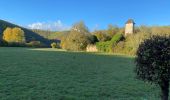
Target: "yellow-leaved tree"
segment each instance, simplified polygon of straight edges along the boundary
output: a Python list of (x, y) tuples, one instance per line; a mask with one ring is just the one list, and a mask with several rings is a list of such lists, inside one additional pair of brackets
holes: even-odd
[(10, 27), (6, 28), (4, 32), (3, 33), (3, 40), (5, 40), (7, 42), (12, 42), (12, 37), (11, 39), (12, 33), (12, 28), (8, 28)]
[(25, 35), (24, 31), (20, 28), (14, 27), (16, 28), (6, 28), (6, 29), (3, 33), (3, 40), (4, 40), (9, 43), (25, 43)]

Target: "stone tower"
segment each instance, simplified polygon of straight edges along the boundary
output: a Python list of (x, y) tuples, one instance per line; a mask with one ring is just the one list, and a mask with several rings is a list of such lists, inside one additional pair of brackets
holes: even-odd
[(125, 36), (130, 35), (128, 34), (133, 34), (134, 32), (135, 23), (133, 19), (129, 19), (126, 23), (125, 28)]

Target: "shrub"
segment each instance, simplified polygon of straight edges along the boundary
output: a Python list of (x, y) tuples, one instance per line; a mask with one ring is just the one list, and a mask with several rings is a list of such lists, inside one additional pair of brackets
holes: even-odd
[(52, 44), (51, 42), (51, 47), (54, 48), (59, 48), (59, 47), (58, 43), (53, 42)]
[(92, 33), (97, 37), (97, 38), (99, 42), (101, 42), (110, 41), (111, 39), (106, 33), (105, 31), (96, 31)]
[(105, 41), (107, 42), (100, 42), (96, 43), (97, 49), (102, 52), (111, 52), (112, 50), (112, 45), (110, 44), (113, 44), (109, 41)]
[(108, 25), (107, 33), (111, 38), (116, 34), (119, 32), (119, 27), (115, 26), (114, 26), (110, 24), (111, 25)]
[(147, 39), (139, 45), (139, 49), (137, 50), (136, 65), (135, 71), (137, 75), (137, 78), (148, 82), (150, 83), (154, 83), (159, 85), (161, 89), (162, 94), (161, 95), (162, 100), (168, 100), (169, 90), (170, 71), (170, 37), (162, 36), (154, 36), (149, 39)]
[(96, 45), (99, 51), (104, 52), (113, 52), (113, 47), (116, 46), (117, 43), (123, 39), (123, 35), (121, 34), (115, 34), (111, 40), (111, 41), (102, 42), (98, 42)]
[(40, 47), (44, 47), (46, 46), (39, 41), (32, 41), (26, 44), (28, 47), (36, 47), (36, 48)]
[(123, 35), (121, 34), (115, 34), (111, 40), (112, 44), (113, 42), (114, 44), (119, 42), (120, 41), (124, 39)]

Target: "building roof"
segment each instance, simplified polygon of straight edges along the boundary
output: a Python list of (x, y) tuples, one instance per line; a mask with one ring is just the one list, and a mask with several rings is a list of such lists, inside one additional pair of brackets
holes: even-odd
[(126, 24), (130, 24), (131, 23), (135, 24), (134, 20), (133, 19), (129, 19), (126, 23)]

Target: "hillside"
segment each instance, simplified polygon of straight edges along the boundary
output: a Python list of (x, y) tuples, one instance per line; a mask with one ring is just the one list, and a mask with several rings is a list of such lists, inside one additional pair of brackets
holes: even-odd
[(25, 33), (26, 40), (27, 42), (34, 41), (39, 41), (48, 46), (49, 46), (49, 44), (53, 41), (51, 41), (47, 39), (42, 36), (41, 36), (35, 32), (31, 31), (33, 30), (27, 29), (22, 27), (11, 23), (3, 20), (0, 20), (0, 36), (2, 36), (3, 31), (8, 27), (14, 28), (12, 27), (18, 27), (22, 29)]
[(52, 40), (61, 40), (61, 38), (65, 35), (69, 33), (69, 31), (52, 31), (44, 30), (32, 29), (32, 31), (47, 39)]

